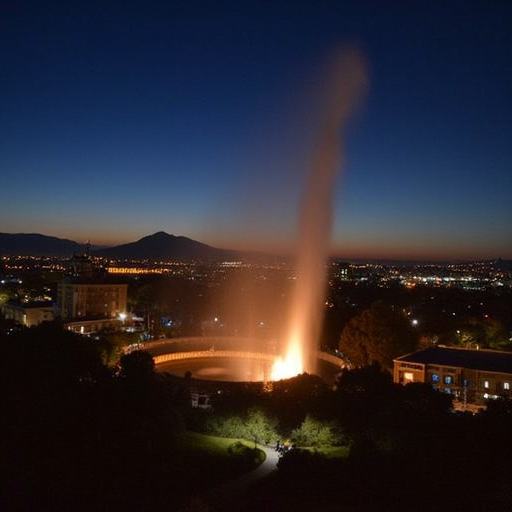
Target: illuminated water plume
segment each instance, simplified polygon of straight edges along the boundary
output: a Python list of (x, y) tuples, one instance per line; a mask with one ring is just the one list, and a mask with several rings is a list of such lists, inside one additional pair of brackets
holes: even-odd
[(361, 54), (357, 49), (340, 49), (333, 57), (328, 67), (328, 73), (322, 97), (321, 121), (315, 150), (312, 159), (301, 211), (296, 259), (296, 286), (292, 300), (284, 356), (278, 358), (272, 369), (271, 375), (273, 380), (289, 378), (306, 371), (314, 373), (316, 360), (313, 356), (317, 347), (321, 324), (322, 306), (324, 302), (326, 276), (325, 267), (329, 246), (332, 218), (333, 182), (343, 160), (343, 148), (341, 142), (343, 131), (362, 93), (366, 88), (366, 66)]

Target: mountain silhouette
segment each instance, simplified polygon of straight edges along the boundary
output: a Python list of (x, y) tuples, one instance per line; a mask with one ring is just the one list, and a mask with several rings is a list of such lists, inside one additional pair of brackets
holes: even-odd
[(235, 258), (237, 254), (235, 251), (226, 250), (215, 248), (210, 246), (183, 236), (177, 236), (160, 231), (152, 235), (144, 237), (137, 241), (117, 246), (94, 251), (95, 255), (109, 258), (124, 259), (135, 259), (140, 260), (144, 259), (155, 260), (208, 261), (220, 261)]
[(29, 234), (16, 234), (0, 233), (0, 255), (46, 256), (57, 256), (62, 257), (71, 256), (76, 253), (86, 252), (86, 244), (80, 244), (74, 241), (35, 233)]

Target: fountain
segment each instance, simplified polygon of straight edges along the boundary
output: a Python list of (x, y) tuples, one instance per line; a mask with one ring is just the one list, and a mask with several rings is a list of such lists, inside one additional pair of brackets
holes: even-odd
[[(343, 361), (317, 350), (322, 314), (326, 278), (325, 265), (328, 254), (331, 227), (333, 184), (342, 160), (341, 136), (366, 85), (366, 70), (363, 57), (356, 49), (341, 49), (334, 54), (329, 63), (325, 89), (321, 96), (323, 104), (316, 146), (311, 163), (301, 210), (295, 268), (296, 286), (293, 294), (285, 337), (286, 345), (282, 355), (275, 355), (272, 350), (263, 352), (253, 347), (262, 345), (249, 340), (238, 340), (234, 338), (210, 340), (202, 337), (195, 339), (169, 340), (169, 344), (174, 347), (170, 353), (165, 344), (156, 343), (154, 348), (147, 348), (154, 356), (155, 362), (162, 370), (182, 374), (188, 369), (197, 379), (235, 381), (258, 381), (277, 380), (293, 377), (304, 372), (315, 373), (318, 358), (325, 360), (336, 368), (343, 367)], [(215, 350), (207, 349), (215, 345)]]
[(325, 265), (328, 254), (332, 217), (332, 199), (333, 183), (343, 158), (340, 137), (366, 84), (366, 72), (363, 58), (357, 50), (342, 49), (335, 54), (329, 64), (329, 73), (323, 98), (325, 102), (322, 109), (321, 124), (306, 186), (300, 219), (299, 236), (296, 257), (296, 269), (297, 285), (293, 295), (287, 335), (287, 343), (284, 355), (276, 359), (271, 372), (272, 380), (278, 380), (292, 377), (305, 371), (315, 373), (315, 354), (320, 330), (323, 299), (326, 278), (325, 273)]

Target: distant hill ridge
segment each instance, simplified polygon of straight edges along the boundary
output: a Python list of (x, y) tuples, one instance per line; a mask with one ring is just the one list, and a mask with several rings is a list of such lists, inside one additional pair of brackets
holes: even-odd
[(76, 253), (84, 252), (86, 249), (86, 244), (80, 244), (74, 241), (35, 233), (27, 234), (23, 233), (17, 234), (0, 233), (0, 255), (48, 256), (70, 256)]
[[(240, 253), (233, 251), (215, 248), (183, 236), (174, 236), (161, 231), (151, 235), (144, 237), (137, 241), (108, 248), (91, 247), (91, 254), (108, 258), (127, 259), (172, 260), (190, 261), (194, 260), (205, 261), (218, 261), (240, 257)], [(0, 255), (53, 256), (67, 257), (77, 253), (82, 253), (86, 251), (87, 246), (74, 241), (40, 234), (16, 234), (0, 233)]]
[[(237, 251), (216, 248), (184, 236), (178, 236), (161, 231), (144, 237), (137, 241), (112, 247), (89, 246), (91, 254), (107, 258), (124, 259), (166, 261), (164, 260), (219, 262), (217, 261), (239, 260), (264, 263), (283, 261), (282, 256), (246, 251)], [(16, 234), (0, 233), (0, 256), (8, 255), (69, 257), (87, 251), (87, 245), (70, 240), (34, 233), (20, 233)], [(427, 262), (370, 260), (368, 259), (351, 259), (352, 261), (381, 263), (391, 265), (402, 265), (423, 264)], [(500, 259), (493, 260), (496, 268), (508, 271), (512, 270), (512, 260)], [(447, 264), (451, 262), (447, 261), (443, 263), (439, 262), (435, 264)], [(338, 256), (335, 260), (341, 260)]]

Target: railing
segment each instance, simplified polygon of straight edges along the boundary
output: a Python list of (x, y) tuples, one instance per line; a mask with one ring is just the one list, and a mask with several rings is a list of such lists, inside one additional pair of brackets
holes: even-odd
[(330, 363), (341, 368), (347, 368), (349, 367), (347, 363), (343, 359), (322, 351), (317, 351), (317, 356), (318, 358)]
[[(147, 342), (144, 345), (147, 350), (165, 345), (174, 345), (190, 343), (205, 344), (213, 345), (220, 344), (218, 345), (229, 343), (229, 344), (238, 343), (254, 343), (255, 338), (246, 337), (224, 336), (193, 336), (195, 337), (190, 337), (168, 338)], [(269, 342), (269, 340), (260, 340), (256, 340), (262, 342)]]
[[(156, 365), (167, 362), (189, 359), (206, 358), (245, 358), (265, 360), (273, 362), (278, 355), (260, 352), (233, 350), (222, 350), (209, 349), (205, 350), (200, 350), (181, 352), (175, 352), (152, 356)], [(344, 360), (340, 358), (322, 351), (317, 351), (317, 358), (344, 369), (348, 366)], [(175, 340), (172, 344), (196, 342), (222, 343), (228, 340), (232, 343), (234, 338), (199, 338), (180, 338)], [(163, 342), (155, 342), (145, 345), (145, 349), (149, 349), (153, 346), (166, 344)]]
[(198, 351), (177, 352), (154, 356), (153, 358), (155, 365), (173, 361), (200, 358), (247, 358), (264, 360), (272, 362), (276, 356), (268, 353), (252, 352), (242, 351), (220, 350), (200, 350)]

